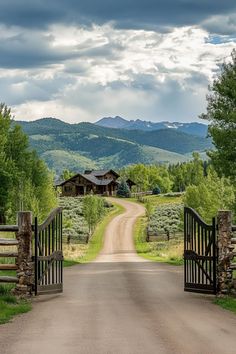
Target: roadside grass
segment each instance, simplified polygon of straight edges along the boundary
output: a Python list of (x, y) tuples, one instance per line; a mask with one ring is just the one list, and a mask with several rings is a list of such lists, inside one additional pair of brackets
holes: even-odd
[[(11, 291), (14, 287), (14, 284), (0, 284), (0, 325), (8, 322), (15, 316), (19, 314), (25, 313), (31, 310), (31, 305), (30, 301), (19, 299), (13, 295), (12, 296)], [(11, 275), (15, 275), (15, 271), (9, 272), (11, 271), (0, 271), (0, 276), (6, 275), (10, 276)]]
[(152, 207), (153, 208), (154, 208), (159, 205), (165, 204), (169, 204), (182, 203), (183, 199), (182, 196), (174, 196), (156, 195), (147, 195), (149, 196), (144, 196), (143, 199), (144, 202), (142, 202), (136, 198), (129, 198), (128, 200), (144, 205), (145, 203), (145, 202), (149, 201)]
[[(24, 313), (30, 311), (31, 307), (31, 303), (25, 300), (21, 300), (14, 296), (11, 292), (15, 285), (11, 284), (4, 283), (0, 285), (0, 325), (8, 322), (16, 315)], [(15, 264), (15, 258), (8, 258), (0, 257), (0, 263), (11, 264)], [(0, 276), (15, 276), (17, 272), (13, 271), (0, 271)], [(16, 247), (8, 246), (1, 246), (1, 252), (16, 251)], [(0, 233), (0, 238), (15, 238), (15, 233)]]
[(138, 254), (142, 257), (149, 260), (166, 263), (174, 265), (183, 265), (183, 237), (179, 236), (171, 239), (168, 241), (163, 240), (159, 240), (155, 242), (146, 242), (146, 233), (147, 217), (140, 217), (137, 222), (134, 229), (134, 238), (136, 250)]
[(227, 297), (217, 298), (214, 301), (214, 303), (218, 305), (224, 309), (231, 311), (235, 313), (236, 313), (236, 298), (235, 298), (228, 296)]
[[(158, 238), (158, 241), (152, 242), (146, 242), (146, 228), (149, 220), (145, 217), (140, 217), (137, 221), (134, 230), (134, 238), (136, 250), (139, 255), (149, 260), (166, 263), (174, 265), (183, 265), (183, 252), (184, 248), (183, 241), (183, 234), (177, 234), (168, 241), (162, 238)], [(182, 203), (182, 198), (183, 197), (179, 196), (152, 195), (143, 197), (145, 201), (149, 201), (151, 205), (153, 211), (157, 206), (165, 204), (178, 204)], [(139, 203), (135, 198), (131, 199)], [(145, 205), (144, 202), (140, 204)]]
[(64, 245), (63, 251), (65, 260), (64, 262), (64, 266), (71, 266), (75, 264), (82, 263), (86, 263), (90, 262), (95, 259), (101, 250), (103, 245), (104, 234), (106, 227), (109, 223), (114, 217), (123, 213), (125, 209), (121, 206), (114, 202), (113, 201), (114, 207), (104, 218), (97, 226), (94, 233), (92, 238), (88, 244), (84, 244)]

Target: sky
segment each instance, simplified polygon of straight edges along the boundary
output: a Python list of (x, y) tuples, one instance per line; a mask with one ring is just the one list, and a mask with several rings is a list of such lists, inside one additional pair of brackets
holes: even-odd
[(119, 0), (0, 0), (0, 101), (11, 107), (16, 120), (33, 120), (44, 117), (56, 117), (68, 122), (95, 121), (103, 117), (118, 115), (128, 119), (139, 119), (155, 121), (199, 121), (198, 116), (206, 110), (206, 96), (209, 86), (219, 73), (221, 63), (230, 59), (230, 54), (236, 46), (236, 0)]

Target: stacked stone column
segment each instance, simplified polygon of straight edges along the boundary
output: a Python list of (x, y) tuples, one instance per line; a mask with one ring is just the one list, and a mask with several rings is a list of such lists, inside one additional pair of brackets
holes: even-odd
[(218, 278), (219, 294), (229, 294), (234, 292), (233, 276), (233, 272), (230, 267), (232, 259), (232, 252), (235, 247), (231, 244), (232, 230), (232, 215), (231, 211), (219, 211), (218, 214)]
[(15, 287), (14, 292), (17, 296), (24, 297), (31, 296), (34, 282), (34, 265), (32, 261), (32, 212), (18, 212), (18, 232), (16, 233), (16, 237), (18, 241), (18, 256), (16, 260), (17, 270), (18, 283)]

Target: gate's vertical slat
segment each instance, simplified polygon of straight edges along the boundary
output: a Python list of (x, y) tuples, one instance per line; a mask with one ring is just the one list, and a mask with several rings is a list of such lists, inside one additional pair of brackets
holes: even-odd
[[(194, 236), (194, 250), (196, 253), (197, 249), (196, 244), (197, 244), (196, 239), (196, 221), (194, 217), (193, 222), (194, 220), (194, 226), (193, 230)], [(195, 261), (194, 264), (194, 282), (197, 283), (197, 265)]]
[[(198, 232), (197, 236), (198, 242), (198, 246), (197, 253), (200, 254), (201, 254), (200, 243), (200, 225), (198, 222)], [(200, 282), (200, 268), (199, 264), (197, 265), (198, 271), (198, 282), (196, 283), (200, 284), (201, 280)]]
[[(210, 236), (210, 231), (205, 228), (204, 229), (204, 255), (207, 256), (207, 245), (209, 244)], [(207, 264), (208, 262), (206, 258), (204, 261), (203, 259), (203, 267), (204, 267), (203, 269), (205, 270), (206, 274), (208, 274), (207, 271)], [(205, 274), (205, 285), (209, 284), (208, 283), (208, 280)]]
[[(62, 211), (60, 214), (61, 221), (60, 228), (60, 234), (61, 244), (61, 248), (60, 248), (62, 251)], [(61, 266), (61, 282), (63, 285), (63, 261), (60, 262)]]
[(38, 277), (38, 241), (39, 243), (38, 236), (38, 221), (36, 216), (34, 227), (35, 227), (34, 231), (35, 235), (34, 242), (34, 248), (35, 266), (35, 273), (34, 286), (35, 296), (37, 295)]
[[(184, 248), (186, 251), (187, 247), (187, 235), (186, 228), (187, 224), (186, 219), (186, 211), (184, 208)], [(187, 280), (187, 261), (184, 257), (184, 284), (186, 284)]]
[(217, 261), (218, 257), (217, 252), (217, 248), (216, 231), (216, 220), (214, 217), (212, 221), (213, 231), (213, 243), (212, 241), (213, 247), (213, 279), (214, 293), (216, 294), (218, 289), (217, 288)]

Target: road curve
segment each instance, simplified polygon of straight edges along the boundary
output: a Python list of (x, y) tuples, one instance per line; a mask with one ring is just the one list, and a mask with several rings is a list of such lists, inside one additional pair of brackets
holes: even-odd
[(132, 228), (137, 217), (142, 214), (144, 210), (141, 206), (122, 200), (117, 201), (126, 208), (125, 213), (114, 218), (109, 225), (106, 231), (104, 246), (101, 253), (93, 263), (75, 266), (65, 270), (64, 294), (56, 296), (40, 297), (34, 302), (33, 311), (28, 314), (15, 318), (13, 322), (0, 327), (0, 354), (151, 354), (155, 353), (182, 354), (232, 354), (236, 352), (236, 316), (212, 304), (212, 297), (183, 292), (183, 279), (182, 268), (142, 260), (135, 254), (132, 238)]

